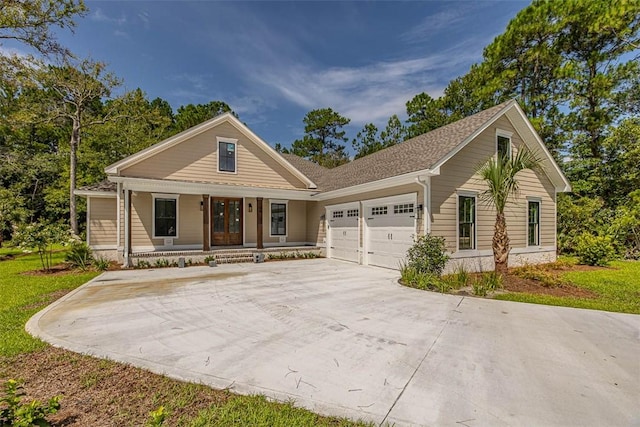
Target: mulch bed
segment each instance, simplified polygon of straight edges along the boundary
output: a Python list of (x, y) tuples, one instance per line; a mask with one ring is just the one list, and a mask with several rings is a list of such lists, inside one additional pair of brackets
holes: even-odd
[(61, 409), (57, 414), (47, 417), (52, 426), (103, 426), (144, 425), (150, 420), (149, 413), (162, 405), (167, 406), (178, 394), (187, 405), (182, 408), (169, 408), (169, 415), (164, 425), (177, 425), (181, 417), (193, 417), (200, 411), (212, 405), (226, 402), (231, 395), (227, 392), (198, 385), (190, 385), (126, 365), (97, 359), (52, 347), (48, 347), (41, 351), (10, 358), (0, 359), (0, 379), (2, 383), (11, 377), (23, 381), (27, 401), (37, 399), (43, 402), (56, 395), (61, 395)]
[(546, 286), (538, 281), (530, 279), (524, 279), (509, 273), (503, 287), (504, 290), (510, 292), (516, 292), (534, 294), (541, 294), (562, 297), (589, 298), (596, 298), (598, 295), (590, 290), (578, 287), (574, 285), (566, 283), (558, 286)]

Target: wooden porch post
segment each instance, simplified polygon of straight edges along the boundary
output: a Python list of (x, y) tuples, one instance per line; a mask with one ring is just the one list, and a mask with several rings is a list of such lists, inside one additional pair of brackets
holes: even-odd
[(131, 199), (131, 190), (127, 189), (125, 191), (125, 201), (124, 205), (125, 211), (125, 228), (124, 255), (125, 267), (131, 267), (131, 262), (130, 256), (132, 253), (131, 240), (131, 206), (132, 208)]
[(257, 249), (263, 249), (263, 198), (258, 196), (257, 200), (257, 204), (256, 208), (257, 214)]
[(203, 226), (203, 251), (210, 251), (211, 246), (210, 245), (210, 226), (209, 211), (210, 213), (209, 204), (209, 195), (202, 195), (202, 200)]

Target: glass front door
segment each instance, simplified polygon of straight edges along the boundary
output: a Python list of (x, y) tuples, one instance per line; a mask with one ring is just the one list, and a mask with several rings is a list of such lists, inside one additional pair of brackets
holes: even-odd
[(212, 211), (212, 237), (211, 241), (214, 246), (239, 245), (243, 244), (242, 233), (243, 222), (242, 213), (242, 199), (220, 198), (213, 198), (211, 207)]

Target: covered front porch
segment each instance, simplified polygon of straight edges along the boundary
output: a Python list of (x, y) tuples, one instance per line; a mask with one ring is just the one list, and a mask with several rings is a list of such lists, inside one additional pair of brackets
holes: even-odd
[(121, 230), (119, 234), (118, 251), (125, 266), (133, 266), (137, 260), (151, 258), (176, 258), (181, 257), (198, 259), (210, 256), (226, 259), (252, 260), (254, 252), (276, 252), (315, 248), (316, 242), (307, 242), (307, 204), (312, 192), (303, 190), (277, 190), (254, 187), (191, 183), (117, 177), (117, 203), (119, 213), (118, 218)]

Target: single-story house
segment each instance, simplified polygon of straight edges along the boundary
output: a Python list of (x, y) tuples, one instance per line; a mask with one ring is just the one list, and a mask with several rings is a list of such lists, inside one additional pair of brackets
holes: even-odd
[(327, 169), (294, 155), (280, 154), (231, 114), (223, 114), (149, 147), (106, 168), (108, 182), (78, 190), (76, 194), (87, 198), (87, 243), (96, 251), (130, 265), (135, 254), (177, 251), (208, 253), (223, 248), (265, 248), (299, 246), (320, 248), (325, 256), (368, 265), (398, 268), (415, 236), (427, 233), (444, 237), (451, 258), (450, 269), (463, 262), (469, 270), (488, 270), (494, 268), (491, 248), (495, 217), (494, 208), (479, 201), (478, 196), (486, 187), (474, 171), (491, 156), (509, 155), (525, 145), (545, 159), (541, 172), (526, 170), (519, 173), (520, 195), (506, 208), (507, 224), (512, 246), (510, 265), (551, 261), (556, 258), (556, 194), (569, 191), (571, 186), (516, 101), (512, 100), (333, 169)]

